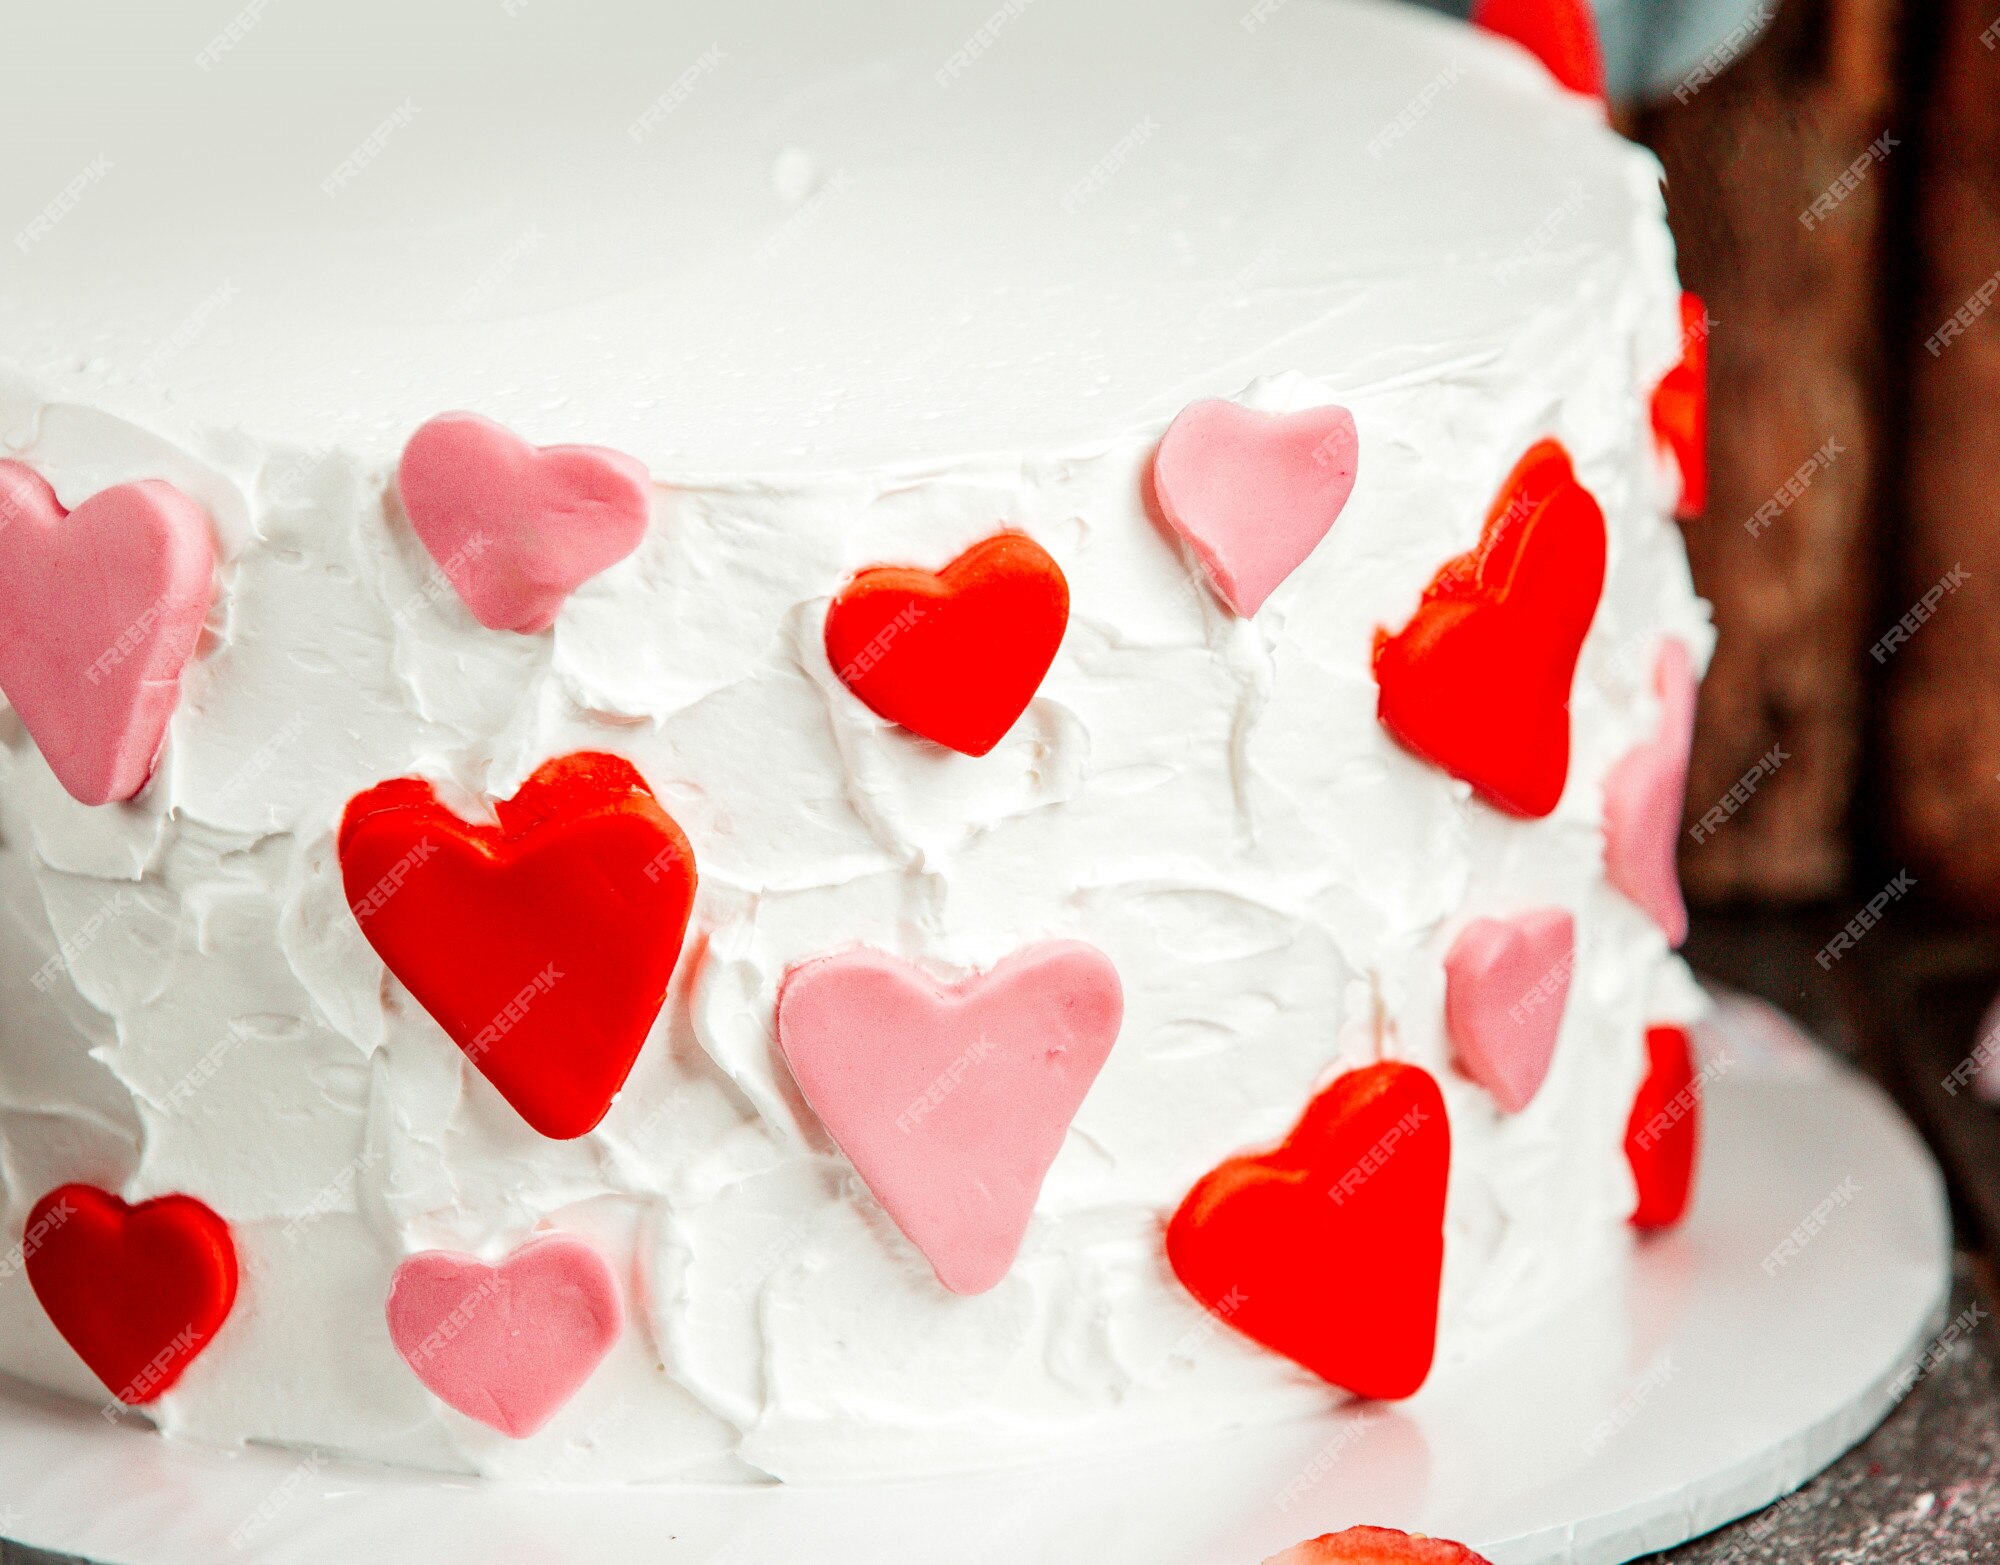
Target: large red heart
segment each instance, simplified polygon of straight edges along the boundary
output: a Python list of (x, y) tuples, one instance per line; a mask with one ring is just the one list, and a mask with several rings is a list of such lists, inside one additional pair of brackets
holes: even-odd
[(1239, 1331), (1334, 1383), (1364, 1397), (1399, 1398), (1413, 1394), (1428, 1376), (1435, 1345), (1451, 1133), (1435, 1079), (1419, 1067), (1387, 1061), (1345, 1074), (1317, 1096), (1288, 1138), (1273, 1151), (1230, 1159), (1203, 1177), (1186, 1196), (1167, 1227), (1166, 1252), (1179, 1279), (1204, 1305)]
[(21, 1248), (31, 1287), (55, 1327), (115, 1398), (132, 1406), (151, 1402), (167, 1391), (214, 1338), (233, 1307), (238, 1283), (237, 1255), (227, 1223), (202, 1203), (184, 1195), (170, 1195), (134, 1205), (91, 1185), (69, 1184), (47, 1193), (31, 1210)]
[(826, 655), (842, 682), (876, 714), (949, 748), (977, 757), (990, 752), (1024, 712), (1051, 665), (1066, 630), (1069, 602), (1067, 581), (1053, 557), (1027, 536), (1009, 531), (981, 541), (935, 573), (915, 567), (875, 567), (859, 573), (832, 602), (825, 623)]
[(511, 799), (496, 804), (497, 825), (471, 825), (444, 808), (426, 782), (409, 778), (385, 782), (349, 801), (338, 836), (341, 869), (349, 905), (376, 953), (525, 1121), (546, 1137), (569, 1140), (596, 1127), (624, 1082), (661, 1005), (679, 954), (697, 885), (689, 842), (630, 763), (607, 753), (579, 752), (544, 763)]
[(1589, 0), (1476, 0), (1471, 19), (1474, 25), (1517, 41), (1538, 57), (1557, 80), (1573, 91), (1603, 99), (1606, 94), (1606, 75), (1602, 48)]
[(1606, 557), (1605, 520), (1594, 498), (1577, 482), (1566, 450), (1550, 439), (1525, 454), (1501, 490), (1475, 549), (1447, 563), (1427, 587), (1415, 615), (1399, 633), (1379, 635), (1375, 656), (1380, 721), (1406, 748), (1466, 782), (1496, 807), (1526, 817), (1545, 817), (1555, 808), (1566, 785), (1570, 746), (1569, 697), (1578, 657), (1602, 592)]
[(1700, 1080), (1695, 1068), (1689, 1034), (1679, 1026), (1654, 1026), (1645, 1033), (1648, 1067), (1628, 1118), (1624, 1146), (1637, 1188), (1637, 1199), (1629, 1222), (1642, 1230), (1674, 1226), (1685, 1214), (1691, 1197), (1699, 1142)]
[(1699, 296), (1685, 291), (1681, 299), (1683, 360), (1662, 379), (1651, 398), (1651, 418), (1656, 435), (1674, 453), (1682, 478), (1682, 490), (1676, 513), (1683, 521), (1699, 516), (1707, 504), (1707, 400), (1709, 323), (1705, 304)]

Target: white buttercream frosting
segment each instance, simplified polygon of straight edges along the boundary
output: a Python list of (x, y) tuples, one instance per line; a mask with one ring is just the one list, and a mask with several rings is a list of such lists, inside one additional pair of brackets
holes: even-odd
[[(1282, 1135), (1330, 1074), (1385, 1055), (1423, 1063), (1444, 1087), (1454, 1143), (1439, 1376), (1505, 1340), (1619, 1252), (1633, 1192), (1620, 1145), (1648, 1022), (1691, 1015), (1696, 996), (1657, 928), (1603, 881), (1600, 788), (1615, 759), (1656, 727), (1650, 672), (1663, 635), (1708, 652), (1645, 399), (1678, 354), (1677, 290), (1653, 164), (1513, 47), (1382, 0), (1296, 0), (1246, 13), (1202, 0), (647, 7), (632, 3), (274, 6), (217, 53), (209, 10), (177, 1), (131, 12), (116, 39), (69, 10), (21, 23), (47, 61), (9, 94), (0, 199), (25, 227), (0, 261), (0, 450), (45, 474), (66, 504), (124, 479), (168, 478), (209, 509), (223, 550), (218, 599), (154, 781), (132, 805), (86, 809), (63, 794), (10, 711), (0, 717), (0, 1148), (8, 1224), (59, 1182), (197, 1195), (231, 1222), (244, 1265), (236, 1313), (154, 1414), (170, 1434), (297, 1443), (418, 1466), (547, 1479), (849, 1477), (994, 1461), (1319, 1406), (1335, 1392), (1206, 1317), (1166, 1271), (1161, 1224), (1191, 1183), (1223, 1157)], [(384, 969), (346, 909), (331, 837), (346, 799), (382, 778), (419, 773), (461, 801), (508, 795), (545, 758), (583, 747), (628, 755), (693, 841), (702, 887), (674, 989), (624, 1092), (596, 1133), (559, 1144), (530, 1132)], [(775, 987), (788, 964), (857, 941), (959, 971), (1045, 938), (1086, 938), (1119, 967), (1125, 1028), (1054, 1166), (1014, 1272), (988, 1295), (953, 1297), (869, 1197), (789, 1080), (772, 1038)], [(1478, 528), (1514, 459), (1553, 433), (1608, 516), (1609, 576), (1576, 681), (1570, 784), (1548, 820), (1507, 819), (1395, 745), (1376, 723), (1370, 646)], [(426, 416), (462, 405), (538, 439), (617, 446), (655, 475), (655, 522), (638, 552), (580, 588), (547, 635), (483, 631), (423, 554), (388, 490), (400, 443)], [(1061, 562), (1074, 604), (1062, 652), (1022, 722), (989, 757), (955, 756), (881, 723), (839, 685), (820, 646), (829, 595), (870, 563), (940, 564), (1001, 525), (1029, 532)], [(390, 1347), (382, 1305), (399, 1260), (436, 1246), (497, 1257), (545, 1225), (590, 1236), (611, 1256), (632, 1304), (627, 1335), (579, 1396), (537, 1437), (513, 1443), (433, 1400)], [(1232, 618), (1145, 510), (1144, 464), (1170, 416), (1198, 395), (1351, 408), (1362, 436), (1359, 482), (1332, 533), (1251, 622)], [(1447, 1064), (1441, 957), (1468, 920), (1551, 904), (1575, 913), (1580, 954), (1548, 1085), (1511, 1118)], [(0, 1370), (101, 1400), (12, 1265), (0, 1269)]]

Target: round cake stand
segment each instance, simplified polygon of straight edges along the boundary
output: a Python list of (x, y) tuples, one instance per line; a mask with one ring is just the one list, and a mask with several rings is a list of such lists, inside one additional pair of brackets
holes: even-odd
[(1807, 1479), (1867, 1433), (1914, 1378), (1948, 1300), (1951, 1234), (1941, 1179), (1925, 1147), (1875, 1087), (1836, 1066), (1767, 1008), (1728, 998), (1702, 1034), (1708, 1084), (1701, 1191), (1683, 1228), (1641, 1244), (1629, 1268), (1478, 1365), (1437, 1378), (1411, 1401), (1131, 1450), (1041, 1470), (849, 1487), (654, 1486), (541, 1490), (326, 1463), (271, 1449), (218, 1453), (104, 1421), (87, 1408), (15, 1387), (0, 1396), (0, 1530), (19, 1541), (113, 1565), (468, 1561), (486, 1565), (794, 1565), (806, 1559), (841, 1565), (1252, 1565), (1304, 1538), (1364, 1521), (1463, 1540), (1501, 1564), (1619, 1562), (1685, 1540), (1759, 1507)]

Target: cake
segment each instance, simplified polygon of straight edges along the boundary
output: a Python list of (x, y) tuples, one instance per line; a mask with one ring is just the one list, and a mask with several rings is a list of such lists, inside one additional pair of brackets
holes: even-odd
[(541, 1482), (843, 1480), (979, 1467), (1409, 1395), (1508, 1344), (1686, 1206), (1696, 1094), (1674, 857), (1695, 682), (1713, 641), (1671, 517), (1697, 461), (1699, 309), (1679, 294), (1654, 163), (1519, 43), (1386, 0), (1087, 0), (964, 10), (925, 2), (250, 7), (230, 23), (176, 0), (127, 13), (114, 40), (75, 10), (34, 18), (8, 104), (0, 380), (0, 1168), (15, 1251), (0, 1272), (0, 1370), (216, 1445), (271, 1441), (379, 1463)]

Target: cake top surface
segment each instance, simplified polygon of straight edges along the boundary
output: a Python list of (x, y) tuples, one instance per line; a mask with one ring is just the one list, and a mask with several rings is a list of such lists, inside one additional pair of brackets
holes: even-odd
[(474, 407), (541, 441), (582, 440), (632, 451), (657, 471), (705, 475), (849, 470), (991, 452), (1070, 449), (1164, 420), (1193, 396), (1232, 393), (1259, 374), (1296, 367), (1349, 394), (1490, 356), (1532, 317), (1578, 305), (1570, 283), (1585, 256), (1656, 241), (1655, 168), (1515, 47), (1393, 0), (1060, 0), (841, 0), (654, 6), (631, 0), (349, 0), (252, 7), (220, 25), (212, 8), (177, 0), (122, 13), (114, 29), (84, 8), (31, 9), (13, 21), (16, 56), (37, 62), (0, 103), (0, 198), (12, 224), (0, 257), (0, 337), (12, 362), (64, 400), (316, 447), (337, 443), (389, 453), (428, 415)]

